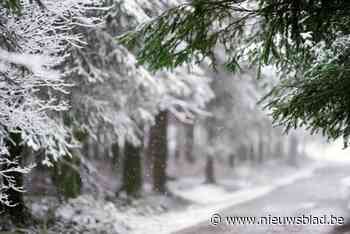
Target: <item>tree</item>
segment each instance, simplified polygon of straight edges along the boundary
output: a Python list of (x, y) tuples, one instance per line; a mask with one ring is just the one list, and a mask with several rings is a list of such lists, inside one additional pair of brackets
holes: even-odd
[(11, 141), (8, 141), (7, 145), (8, 149), (8, 154), (7, 158), (8, 162), (3, 166), (4, 187), (5, 189), (6, 199), (13, 204), (17, 204), (15, 208), (11, 208), (11, 206), (6, 206), (5, 209), (10, 215), (10, 217), (16, 218), (16, 223), (26, 223), (31, 218), (24, 204), (23, 191), (23, 177), (20, 171), (15, 170), (13, 166), (22, 165), (22, 154), (23, 146), (20, 145), (21, 141), (21, 135), (18, 133), (10, 133)]
[[(149, 125), (151, 128), (149, 149), (148, 151), (151, 155), (152, 161), (154, 189), (157, 192), (166, 193), (166, 185), (167, 145), (167, 137), (166, 135), (167, 123), (164, 112), (172, 113), (178, 120), (187, 123), (192, 123), (196, 116), (201, 115), (209, 115), (205, 110), (205, 104), (214, 96), (209, 86), (210, 79), (204, 75), (203, 70), (197, 66), (193, 65), (193, 70), (189, 73), (186, 67), (181, 67), (171, 72), (167, 71), (162, 71), (154, 74), (148, 79), (153, 80), (153, 84), (147, 86), (146, 90), (155, 87), (155, 90), (151, 92), (144, 98), (136, 103), (145, 106), (142, 115), (148, 112), (151, 117), (156, 118), (151, 122), (147, 122), (143, 121), (142, 126)], [(124, 2), (120, 4), (115, 4), (116, 9), (111, 12), (108, 18), (108, 27), (112, 30), (130, 30), (130, 25), (123, 26), (123, 17), (128, 16), (128, 22), (132, 22), (141, 23), (144, 18), (149, 18), (149, 15), (155, 15), (168, 7), (167, 5), (160, 2), (156, 2), (148, 5), (140, 5), (138, 2), (135, 6), (140, 7), (139, 11), (134, 11), (128, 6), (129, 2)], [(134, 47), (128, 47), (129, 51), (135, 51)], [(145, 12), (145, 14), (137, 14), (140, 12)]]
[(215, 184), (216, 182), (215, 176), (214, 163), (213, 156), (211, 155), (207, 155), (206, 163), (205, 168), (205, 180), (204, 182), (208, 184)]
[(166, 185), (167, 175), (166, 169), (167, 167), (168, 149), (167, 138), (168, 119), (168, 115), (167, 111), (163, 111), (158, 114), (156, 118), (156, 122), (154, 126), (153, 125), (150, 131), (149, 153), (151, 157), (152, 161), (153, 177), (153, 190), (164, 195), (167, 191)]
[(142, 170), (141, 165), (142, 167), (141, 158), (141, 146), (136, 146), (131, 143), (127, 141), (125, 145), (125, 152), (124, 161), (122, 188), (120, 191), (124, 190), (128, 196), (130, 196), (137, 197), (141, 195), (142, 187)]
[[(208, 105), (208, 109), (213, 115), (206, 120), (206, 129), (208, 129), (208, 138), (209, 151), (213, 150), (215, 157), (213, 161), (220, 160), (227, 162), (231, 162), (235, 161), (233, 155), (242, 159), (247, 159), (251, 161), (259, 160), (263, 161), (262, 155), (257, 149), (252, 155), (250, 147), (261, 148), (266, 148), (264, 144), (268, 141), (263, 133), (267, 131), (271, 131), (281, 135), (281, 131), (273, 128), (271, 123), (271, 119), (267, 117), (266, 112), (256, 108), (256, 104), (261, 97), (263, 97), (264, 93), (269, 84), (262, 80), (256, 81), (254, 71), (247, 72), (243, 75), (239, 74), (232, 76), (232, 74), (218, 67), (215, 73), (208, 71), (214, 78), (212, 85), (215, 95)], [(249, 153), (244, 153), (243, 147), (249, 149)], [(217, 59), (223, 59), (221, 54)]]
[[(83, 35), (88, 46), (81, 48), (75, 48), (66, 62), (65, 68), (69, 67), (70, 74), (66, 78), (76, 85), (69, 96), (71, 107), (69, 115), (72, 120), (72, 128), (79, 128), (87, 132), (90, 137), (100, 146), (101, 144), (105, 148), (109, 148), (117, 142), (124, 142), (132, 144), (137, 148), (142, 144), (144, 128), (156, 124), (156, 118), (161, 111), (166, 110), (176, 115), (179, 120), (190, 122), (198, 114), (207, 114), (204, 110), (206, 101), (213, 96), (209, 86), (210, 80), (202, 74), (201, 68), (197, 67), (189, 75), (185, 67), (180, 68), (173, 72), (161, 72), (154, 74), (150, 73), (146, 68), (138, 64), (134, 55), (134, 48), (116, 44), (114, 38), (144, 20), (149, 18), (148, 14), (155, 14), (166, 6), (159, 2), (144, 5), (131, 1), (105, 1), (108, 8), (104, 20), (99, 26), (91, 28), (79, 27), (77, 32)], [(124, 171), (133, 171), (137, 168), (128, 168), (139, 163), (132, 163), (124, 158)], [(124, 176), (122, 188), (127, 188), (126, 184), (132, 184), (132, 181), (127, 182), (128, 176)], [(132, 153), (125, 152), (125, 157), (136, 154), (136, 150)], [(141, 155), (132, 160), (141, 159)]]
[(258, 150), (258, 163), (261, 164), (263, 163), (265, 156), (265, 142), (263, 140), (263, 136), (261, 136), (259, 137)]
[(3, 0), (5, 1), (1, 1), (0, 6), (6, 8), (10, 10), (19, 10), (21, 8), (20, 3), (20, 1), (18, 0)]
[(82, 180), (80, 176), (80, 159), (77, 155), (69, 156), (67, 155), (55, 163), (51, 171), (51, 178), (54, 185), (56, 186), (58, 194), (57, 194), (60, 199), (60, 201), (62, 197), (65, 201), (71, 198), (75, 198), (81, 194)]
[(185, 154), (186, 158), (189, 163), (193, 163), (195, 162), (194, 149), (194, 137), (195, 123), (191, 124), (184, 125), (186, 134), (185, 135)]
[(299, 155), (299, 142), (297, 137), (294, 133), (294, 135), (291, 135), (291, 140), (290, 140), (288, 156), (289, 158), (289, 162), (292, 166), (296, 166), (298, 165), (298, 161), (297, 159)]
[[(0, 2), (0, 6), (1, 6), (8, 9), (9, 10), (16, 12), (18, 12), (22, 9), (22, 5), (20, 0), (4, 0)], [(28, 2), (31, 4), (36, 4), (41, 7), (45, 7), (41, 0), (32, 0)]]
[(104, 20), (97, 27), (80, 27), (76, 29), (79, 34), (83, 35), (88, 46), (74, 49), (66, 62), (65, 69), (70, 68), (67, 79), (75, 84), (69, 98), (72, 107), (68, 114), (71, 121), (71, 128), (76, 128), (87, 133), (87, 139), (94, 141), (96, 151), (94, 157), (101, 159), (100, 150), (113, 148), (113, 157), (117, 160), (119, 152), (124, 151), (121, 162), (123, 164), (122, 185), (118, 192), (124, 191), (131, 196), (139, 196), (142, 188), (141, 165), (142, 139), (143, 135), (143, 126), (152, 123), (157, 112), (157, 103), (152, 98), (157, 97), (160, 89), (157, 81), (147, 70), (137, 65), (133, 53), (126, 48), (115, 43), (114, 36), (126, 29), (127, 25), (116, 25), (119, 20), (127, 14), (119, 9), (120, 3), (116, 2), (107, 3), (109, 8), (108, 12), (94, 12), (95, 17), (100, 17), (104, 13)]
[(46, 156), (44, 163), (50, 165), (59, 158), (69, 152), (69, 148), (73, 146), (74, 141), (70, 140), (70, 131), (63, 126), (60, 112), (68, 109), (68, 105), (62, 97), (66, 94), (71, 85), (64, 80), (63, 75), (57, 68), (64, 60), (71, 47), (80, 42), (80, 36), (71, 32), (79, 19), (84, 21), (87, 4), (92, 5), (98, 1), (84, 1), (39, 1), (45, 5), (44, 9), (41, 4), (35, 4), (31, 1), (18, 1), (21, 13), (17, 14), (9, 10), (17, 1), (5, 1), (8, 5), (0, 9), (0, 29), (1, 33), (0, 42), (0, 88), (1, 96), (0, 107), (1, 111), (0, 124), (0, 161), (1, 167), (0, 174), (4, 183), (0, 185), (0, 203), (5, 204), (10, 214), (14, 222), (21, 223), (29, 221), (25, 218), (27, 214), (22, 197), (18, 192), (23, 192), (22, 183), (22, 175), (29, 172), (31, 165), (21, 165), (22, 146), (31, 147), (34, 151), (43, 150)]
[(317, 0), (302, 0), (298, 1), (284, 0), (274, 1), (268, 0), (242, 1), (226, 0), (221, 1), (195, 0), (181, 4), (166, 11), (158, 17), (123, 35), (119, 39), (122, 43), (131, 44), (140, 43), (138, 58), (139, 62), (147, 65), (150, 69), (173, 68), (193, 61), (200, 62), (208, 58), (215, 69), (218, 63), (216, 47), (221, 47), (226, 55), (223, 64), (232, 71), (236, 71), (244, 65), (256, 64), (258, 68), (258, 77), (263, 66), (270, 64), (275, 65), (280, 77), (285, 79), (266, 96), (267, 103), (266, 107), (272, 110), (275, 123), (284, 126), (287, 131), (291, 128), (306, 126), (314, 133), (320, 130), (332, 140), (342, 136), (346, 142), (350, 133), (349, 118), (349, 110), (347, 79), (349, 75), (349, 45), (350, 17), (348, 13), (350, 8), (350, 3), (345, 0), (333, 0), (329, 1)]

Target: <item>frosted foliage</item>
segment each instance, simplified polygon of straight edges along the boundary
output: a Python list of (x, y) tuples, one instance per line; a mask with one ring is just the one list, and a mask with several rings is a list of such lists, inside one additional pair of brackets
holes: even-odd
[[(248, 150), (253, 146), (257, 146), (261, 140), (270, 145), (271, 139), (274, 134), (279, 135), (281, 130), (272, 127), (270, 118), (265, 111), (257, 106), (258, 101), (266, 94), (273, 84), (263, 82), (271, 78), (256, 80), (256, 75), (252, 70), (248, 70), (244, 73), (233, 75), (222, 70), (219, 71), (211, 74), (215, 77), (212, 86), (216, 97), (209, 103), (209, 109), (212, 115), (206, 122), (206, 127), (209, 133), (209, 143), (203, 146), (204, 151), (221, 158), (225, 160), (233, 155), (238, 155), (243, 147)], [(268, 73), (265, 69), (263, 76), (274, 74), (273, 70)]]
[(197, 66), (193, 66), (190, 71), (184, 67), (180, 67), (171, 73), (164, 74), (164, 76), (158, 75), (160, 76), (166, 91), (160, 99), (160, 108), (170, 110), (176, 117), (182, 121), (191, 123), (197, 115), (210, 116), (210, 113), (206, 111), (206, 104), (215, 96), (210, 86), (211, 79), (207, 76), (203, 70)]
[(330, 63), (336, 60), (345, 55), (347, 51), (350, 47), (350, 35), (344, 35), (342, 36), (338, 36), (335, 40), (330, 48), (326, 46), (326, 42), (322, 41), (312, 46), (312, 45), (309, 46), (311, 50), (315, 55), (316, 59), (315, 64), (315, 66), (321, 63)]
[[(158, 0), (154, 1), (142, 0), (127, 0), (129, 1), (122, 0), (118, 0), (114, 2), (117, 4), (120, 4), (121, 10), (123, 14), (121, 17), (125, 20), (127, 16), (130, 21), (130, 18), (133, 19), (136, 24), (139, 24), (144, 23), (150, 20), (154, 17), (161, 14), (163, 11), (170, 7), (173, 7), (179, 5), (185, 1), (181, 0), (170, 0), (164, 1)], [(129, 25), (124, 25), (124, 27), (128, 26)], [(124, 21), (128, 24), (129, 24), (127, 21)]]
[[(7, 145), (10, 140), (10, 133), (21, 133), (21, 144), (26, 144), (34, 150), (42, 149), (55, 160), (61, 156), (67, 154), (70, 143), (66, 140), (69, 133), (63, 126), (58, 117), (58, 113), (68, 109), (68, 105), (62, 98), (62, 94), (67, 94), (71, 84), (66, 83), (63, 79), (63, 74), (56, 69), (64, 60), (72, 45), (82, 45), (79, 34), (72, 34), (72, 30), (76, 24), (88, 24), (92, 20), (84, 20), (84, 13), (87, 9), (86, 4), (92, 5), (98, 1), (71, 0), (51, 1), (42, 1), (44, 8), (27, 0), (21, 1), (22, 9), (20, 14), (16, 15), (9, 12), (5, 8), (0, 9), (0, 93), (0, 164), (12, 164), (11, 171), (16, 171), (22, 173), (28, 173), (31, 166), (23, 168), (19, 166), (17, 162), (10, 162), (8, 158), (19, 157), (21, 155), (12, 155), (8, 157)], [(22, 191), (22, 187), (17, 189), (12, 178), (7, 176), (6, 171), (0, 171), (0, 175), (15, 189)], [(0, 203), (10, 204), (6, 196), (0, 193)], [(7, 188), (2, 183), (0, 192)], [(47, 158), (45, 164), (51, 164)]]
[[(192, 65), (188, 67), (183, 66), (171, 71), (163, 71), (157, 73), (152, 77), (155, 81), (154, 85), (158, 86), (157, 91), (153, 93), (159, 96), (153, 96), (152, 103), (157, 105), (157, 110), (168, 110), (174, 114), (179, 119), (184, 122), (192, 122), (196, 116), (201, 115), (209, 116), (210, 115), (205, 109), (207, 103), (215, 96), (210, 86), (211, 80), (199, 66), (195, 65)], [(121, 6), (125, 11), (125, 15), (131, 17), (139, 25), (161, 14), (165, 10), (171, 7), (181, 4), (183, 0), (157, 1), (132, 0), (130, 1), (122, 1)]]
[(103, 144), (107, 146), (117, 141), (122, 142), (126, 140), (138, 145), (143, 136), (143, 127), (154, 124), (154, 117), (162, 110), (169, 110), (181, 120), (190, 123), (197, 115), (210, 115), (205, 110), (205, 105), (214, 95), (210, 87), (210, 80), (202, 69), (195, 65), (188, 69), (184, 67), (179, 68), (174, 71), (164, 71), (156, 73), (150, 73), (147, 68), (137, 63), (133, 51), (115, 43), (115, 37), (128, 30), (148, 20), (164, 11), (170, 5), (160, 1), (133, 1), (107, 1), (107, 6), (111, 6), (106, 15), (106, 23), (94, 28), (82, 28), (81, 32), (87, 40), (88, 46), (81, 49), (75, 49), (72, 58), (71, 76), (76, 88), (72, 93), (72, 109), (71, 114), (76, 121), (76, 126), (83, 126), (96, 139), (103, 139)]
[(152, 122), (156, 108), (149, 103), (150, 97), (158, 95), (161, 91), (154, 78), (141, 66), (137, 66), (135, 56), (125, 48), (114, 43), (113, 37), (99, 28), (84, 31), (87, 36), (89, 42), (95, 48), (78, 49), (74, 51), (73, 58), (74, 62), (70, 77), (72, 77), (75, 86), (71, 95), (72, 108), (70, 114), (74, 117), (76, 125), (85, 127), (93, 137), (104, 139), (104, 144), (108, 145), (116, 141), (117, 137), (124, 138), (136, 144), (140, 143), (139, 138), (142, 132), (140, 126)]

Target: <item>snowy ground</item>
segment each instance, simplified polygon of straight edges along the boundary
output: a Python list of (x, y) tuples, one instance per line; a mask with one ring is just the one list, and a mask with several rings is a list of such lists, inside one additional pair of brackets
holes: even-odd
[[(203, 184), (203, 178), (199, 176), (195, 177), (182, 177), (167, 184), (172, 196), (161, 196), (147, 192), (143, 198), (131, 200), (113, 197), (105, 198), (99, 198), (86, 194), (61, 204), (52, 196), (45, 196), (43, 200), (39, 197), (33, 198), (28, 202), (31, 206), (32, 213), (44, 221), (44, 225), (40, 225), (40, 229), (34, 228), (26, 233), (44, 233), (48, 234), (59, 233), (80, 233), (137, 234), (146, 234), (153, 233), (162, 234), (171, 233), (197, 224), (204, 221), (208, 221), (211, 215), (225, 208), (241, 204), (265, 195), (277, 188), (290, 184), (300, 179), (311, 177), (314, 170), (324, 164), (309, 163), (303, 167), (296, 168), (288, 166), (277, 161), (270, 161), (259, 167), (247, 164), (235, 167), (231, 174), (224, 178), (219, 178), (217, 185)], [(345, 178), (343, 182), (344, 186), (350, 183), (350, 179)], [(1, 230), (1, 219), (0, 221), (0, 232)]]
[[(350, 221), (348, 204), (350, 196), (349, 189), (349, 164), (330, 162), (315, 170), (309, 178), (305, 173), (306, 178), (300, 179), (288, 185), (279, 187), (266, 195), (249, 201), (224, 208), (217, 212), (223, 218), (221, 222), (216, 225), (211, 225), (209, 219), (205, 220), (201, 223), (190, 226), (175, 232), (177, 234), (213, 234), (217, 233), (224, 234), (230, 234), (234, 233), (245, 234), (280, 233), (287, 234), (346, 234), (350, 233)], [(224, 217), (278, 217), (283, 219), (283, 217), (302, 217), (303, 215), (308, 216), (312, 215), (312, 222), (308, 221), (302, 224), (294, 223), (286, 223), (252, 224), (226, 223)], [(321, 217), (327, 217), (327, 223), (318, 223), (314, 221)], [(329, 223), (332, 216), (341, 221), (338, 223)], [(288, 181), (285, 180), (280, 183), (283, 184)], [(294, 181), (296, 177), (290, 179)]]
[(265, 185), (253, 186), (233, 192), (225, 190), (222, 186), (206, 185), (201, 185), (194, 187), (191, 189), (172, 191), (176, 194), (184, 198), (194, 202), (197, 204), (192, 205), (181, 211), (170, 212), (157, 216), (143, 218), (136, 220), (134, 227), (134, 233), (144, 234), (149, 233), (157, 233), (162, 234), (171, 233), (207, 220), (215, 213), (224, 208), (243, 203), (267, 194), (277, 188), (283, 186), (290, 184), (299, 179), (310, 177), (317, 166), (315, 165), (274, 180), (270, 185)]
[(235, 179), (228, 179), (219, 181), (217, 185), (202, 184), (202, 180), (194, 178), (185, 178), (175, 181), (169, 183), (169, 188), (174, 196), (160, 196), (150, 195), (144, 198), (127, 203), (121, 200), (116, 200), (106, 201), (102, 199), (97, 199), (87, 195), (80, 196), (79, 198), (71, 200), (67, 203), (60, 206), (55, 212), (55, 219), (60, 221), (50, 228), (49, 233), (65, 232), (62, 230), (70, 230), (74, 233), (115, 233), (146, 234), (153, 233), (162, 234), (171, 233), (207, 220), (209, 219), (212, 214), (224, 208), (243, 203), (267, 194), (277, 188), (283, 186), (290, 184), (299, 179), (310, 177), (315, 169), (320, 166), (319, 164), (305, 167), (298, 170), (292, 167), (282, 166), (275, 163), (270, 163), (263, 168), (265, 169), (251, 170), (246, 165), (236, 169), (236, 175)]

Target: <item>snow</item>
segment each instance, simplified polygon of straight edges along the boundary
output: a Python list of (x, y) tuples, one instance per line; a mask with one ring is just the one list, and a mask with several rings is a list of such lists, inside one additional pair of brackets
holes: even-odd
[[(260, 189), (255, 190), (254, 186), (246, 180), (242, 180), (234, 181), (234, 180), (230, 182), (224, 182), (219, 185), (217, 184), (214, 185), (210, 184), (201, 184), (198, 186), (192, 187), (188, 189), (182, 189), (174, 188), (178, 190), (172, 191), (177, 195), (181, 197), (191, 201), (198, 204), (208, 204), (227, 201), (231, 200), (240, 201), (240, 198), (237, 199), (236, 195), (241, 193), (247, 195), (249, 198), (249, 194), (252, 194), (252, 191), (260, 191)], [(276, 187), (278, 187), (290, 184), (301, 178), (311, 177), (313, 169), (305, 169), (304, 171), (293, 174), (292, 175), (283, 177), (274, 182), (273, 185), (265, 186), (259, 186), (263, 188), (262, 191), (270, 186), (273, 190)], [(239, 184), (241, 184), (242, 188), (239, 192), (235, 193), (230, 192), (230, 190), (225, 188), (233, 186), (232, 183)], [(205, 196), (202, 195), (205, 194)], [(240, 197), (240, 195), (237, 196)]]
[(344, 144), (342, 139), (339, 139), (333, 142), (326, 142), (323, 144), (320, 142), (315, 142), (308, 144), (307, 148), (306, 149), (307, 153), (314, 159), (316, 160), (340, 162), (345, 163), (350, 163), (350, 158), (349, 156), (350, 148), (345, 148), (344, 150)]
[(65, 206), (59, 208), (56, 212), (56, 217), (64, 220), (76, 226), (78, 230), (81, 229), (87, 230), (92, 233), (97, 232), (116, 233), (126, 233), (128, 228), (126, 224), (122, 221), (116, 216), (121, 212), (116, 209), (114, 204), (110, 202), (104, 202), (100, 200), (96, 200), (92, 197), (87, 195), (88, 196), (81, 196), (73, 200)]
[[(41, 2), (48, 7), (44, 10), (31, 1), (23, 0), (21, 4), (21, 14), (12, 14), (4, 8), (0, 9), (1, 26), (0, 31), (3, 36), (0, 51), (0, 69), (1, 73), (0, 90), (0, 113), (0, 164), (9, 164), (4, 158), (8, 156), (8, 143), (14, 140), (11, 135), (15, 133), (20, 134), (20, 141), (15, 144), (26, 144), (34, 150), (44, 149), (46, 153), (45, 163), (50, 165), (49, 154), (54, 161), (63, 155), (70, 154), (68, 149), (75, 144), (68, 140), (70, 133), (65, 127), (57, 113), (68, 109), (68, 103), (61, 97), (67, 94), (71, 85), (64, 80), (63, 71), (58, 71), (57, 66), (62, 64), (73, 45), (80, 44), (80, 35), (73, 33), (75, 17), (84, 18), (86, 4), (98, 3), (94, 0), (90, 1), (78, 0), (46, 1)], [(1, 177), (8, 181), (11, 188), (21, 191), (24, 190), (15, 184), (10, 177), (0, 170)], [(22, 168), (16, 165), (10, 169), (22, 173), (26, 173), (32, 168), (31, 164)], [(8, 204), (7, 197), (1, 194), (7, 187), (0, 183), (0, 202)]]
[[(209, 218), (220, 210), (252, 200), (268, 194), (278, 188), (293, 183), (298, 180), (312, 176), (314, 170), (321, 166), (318, 164), (303, 169), (284, 177), (277, 179), (268, 185), (254, 186), (231, 192), (217, 185), (202, 185), (189, 187), (190, 184), (196, 183), (196, 181), (187, 181), (188, 184), (184, 186), (170, 186), (171, 192), (182, 199), (191, 201), (191, 205), (181, 209), (171, 209), (167, 212), (167, 207), (171, 206), (170, 204), (171, 198), (153, 196), (153, 200), (139, 201), (133, 201), (135, 204), (130, 205), (126, 208), (115, 203), (107, 201), (96, 199), (88, 195), (84, 195), (70, 201), (61, 207), (56, 211), (56, 215), (62, 222), (74, 225), (77, 230), (84, 230), (88, 233), (116, 233), (147, 234), (151, 233), (164, 234), (170, 233), (207, 221), (209, 224)], [(312, 206), (312, 204), (304, 204), (304, 206)]]
[(346, 187), (350, 187), (350, 177), (346, 177), (341, 180), (341, 184), (342, 184)]
[[(0, 48), (0, 71), (7, 75), (0, 83), (0, 113), (0, 155), (6, 154), (6, 140), (10, 139), (9, 132), (21, 131), (21, 141), (35, 150), (45, 149), (47, 155), (51, 155), (54, 160), (69, 153), (76, 142), (71, 142), (71, 129), (63, 123), (62, 115), (55, 113), (69, 110), (69, 106), (63, 97), (68, 94), (72, 107), (69, 112), (74, 116), (82, 116), (82, 121), (75, 125), (85, 130), (95, 139), (101, 137), (96, 135), (103, 134), (103, 146), (107, 147), (116, 141), (127, 140), (135, 144), (141, 144), (143, 131), (142, 127), (154, 124), (154, 118), (160, 111), (169, 110), (181, 121), (191, 124), (197, 116), (212, 116), (206, 109), (208, 103), (214, 98), (218, 90), (213, 91), (212, 76), (203, 68), (193, 64), (190, 71), (184, 66), (169, 72), (150, 73), (147, 68), (138, 64), (132, 51), (120, 45), (115, 45), (115, 35), (122, 32), (110, 33), (108, 28), (86, 28), (83, 34), (73, 32), (84, 26), (92, 26), (97, 18), (84, 18), (87, 9), (94, 9), (99, 0), (82, 0), (44, 1), (48, 11), (40, 10), (28, 1), (24, 1), (23, 14), (9, 18), (5, 10), (0, 9), (0, 16), (8, 19), (0, 31), (18, 36), (17, 52), (9, 52)], [(276, 188), (292, 183), (297, 180), (311, 176), (313, 168), (274, 180), (272, 184), (256, 186), (254, 182), (245, 179), (232, 181), (227, 180), (218, 185), (194, 184), (190, 181), (187, 187), (175, 186), (170, 188), (173, 194), (192, 203), (186, 209), (166, 211), (171, 202), (168, 198), (157, 197), (162, 201), (152, 201), (139, 207), (124, 209), (114, 202), (96, 199), (92, 196), (84, 195), (70, 201), (59, 207), (55, 214), (62, 223), (82, 232), (129, 233), (168, 233), (206, 220), (215, 212), (221, 209), (248, 201), (267, 194)], [(231, 75), (225, 74), (231, 82), (215, 83), (222, 88), (222, 96), (231, 112), (225, 110), (220, 103), (214, 103), (213, 111), (217, 114), (216, 118), (229, 120), (220, 129), (216, 141), (206, 150), (223, 158), (236, 150), (238, 140), (232, 143), (232, 137), (223, 130), (234, 130), (239, 138), (254, 143), (260, 136), (259, 123), (262, 127), (267, 119), (262, 112), (256, 112), (256, 102), (262, 94), (254, 79), (242, 76), (233, 81)], [(151, 15), (163, 10), (163, 3), (159, 1), (131, 0), (133, 1), (117, 1), (121, 6), (121, 18), (132, 18), (137, 24), (151, 19)], [(66, 71), (58, 71), (57, 65), (64, 65), (65, 59), (72, 55), (74, 61)], [(35, 213), (44, 213), (50, 208), (34, 204), (32, 208)], [(132, 20), (128, 19), (117, 29), (122, 31), (129, 30)], [(248, 168), (241, 167), (236, 170), (244, 177), (249, 177)], [(27, 173), (31, 166), (25, 168), (15, 167), (10, 170)], [(270, 178), (268, 174), (258, 171), (254, 178)], [(0, 193), (0, 202), (8, 203), (6, 196)], [(273, 74), (273, 68), (269, 67), (264, 72), (268, 75)], [(53, 165), (48, 156), (43, 162), (48, 165)], [(4, 158), (0, 157), (0, 164), (9, 164)], [(75, 51), (82, 54), (82, 58), (73, 55)], [(7, 178), (5, 172), (0, 170), (0, 176)], [(0, 191), (7, 188), (0, 184)], [(245, 116), (245, 122), (237, 113)], [(168, 1), (170, 5), (179, 1)], [(271, 139), (260, 139), (263, 142)], [(89, 44), (84, 50), (82, 46)], [(83, 165), (89, 165), (82, 160)], [(232, 99), (232, 103), (226, 102)]]
[(200, 196), (194, 193), (186, 193), (186, 198), (193, 200), (198, 199), (205, 203), (204, 197), (216, 196), (215, 199), (211, 199), (209, 204), (205, 205), (195, 205), (187, 209), (180, 212), (170, 212), (161, 216), (152, 217), (142, 221), (142, 228), (135, 229), (135, 233), (141, 234), (152, 233), (165, 234), (174, 232), (197, 224), (201, 222), (209, 221), (209, 218), (215, 213), (222, 209), (240, 204), (257, 198), (266, 195), (275, 189), (292, 183), (298, 180), (312, 176), (313, 172), (319, 166), (313, 166), (315, 167), (305, 169), (289, 176), (280, 179), (271, 185), (262, 186), (240, 190), (233, 193), (224, 192), (219, 189), (214, 189), (209, 186), (205, 190), (205, 187), (198, 188), (198, 192), (201, 192)]
[[(225, 200), (227, 195), (228, 195), (224, 188), (218, 185), (202, 184), (202, 185), (194, 187), (194, 188), (182, 191), (181, 190), (176, 192), (176, 195), (178, 195), (188, 200), (190, 200), (196, 203), (203, 204), (213, 203), (218, 201), (218, 199), (222, 199)], [(205, 194), (205, 196), (202, 195)]]
[[(350, 176), (347, 176), (343, 178), (340, 181), (340, 182), (342, 186), (339, 192), (339, 193), (344, 199), (348, 201), (349, 200), (350, 188)], [(350, 209), (350, 203), (349, 201), (347, 205), (348, 209)]]
[(136, 145), (140, 144), (144, 132), (140, 126), (149, 127), (154, 124), (155, 117), (160, 111), (168, 110), (185, 122), (189, 122), (199, 115), (209, 115), (205, 108), (207, 103), (214, 96), (210, 86), (211, 79), (197, 66), (193, 66), (191, 71), (182, 67), (177, 69), (173, 72), (167, 71), (152, 73), (144, 66), (138, 64), (134, 52), (119, 44), (115, 44), (115, 37), (126, 31), (131, 30), (135, 24), (139, 24), (158, 14), (166, 8), (165, 3), (158, 1), (151, 2), (143, 0), (119, 1), (112, 2), (107, 14), (112, 22), (96, 28), (82, 28), (81, 32), (90, 46), (78, 50), (71, 56), (74, 62), (70, 78), (76, 85), (73, 89), (71, 97), (72, 103), (70, 114), (74, 117), (79, 116), (74, 124), (80, 127), (83, 123), (87, 128), (89, 133), (92, 133), (95, 139), (104, 139), (103, 144), (108, 146), (117, 141), (122, 142), (126, 140)]

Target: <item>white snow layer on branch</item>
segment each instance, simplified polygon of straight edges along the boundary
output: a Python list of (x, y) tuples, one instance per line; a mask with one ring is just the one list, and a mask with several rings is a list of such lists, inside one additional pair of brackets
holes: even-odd
[[(21, 134), (21, 144), (26, 144), (34, 150), (42, 149), (55, 160), (61, 156), (67, 154), (71, 143), (67, 141), (69, 133), (59, 119), (58, 112), (68, 109), (68, 105), (62, 98), (63, 94), (67, 94), (70, 85), (63, 80), (63, 74), (56, 69), (65, 59), (72, 45), (83, 45), (80, 35), (71, 33), (77, 23), (86, 23), (92, 20), (83, 17), (88, 5), (98, 4), (98, 0), (62, 0), (58, 1), (42, 0), (44, 8), (27, 0), (21, 0), (22, 9), (20, 14), (13, 14), (4, 8), (0, 10), (0, 95), (0, 164), (14, 165), (9, 170), (20, 173), (27, 173), (32, 166), (22, 167), (18, 163), (11, 161), (15, 157), (20, 157), (20, 155), (8, 155), (7, 142), (11, 141), (10, 132), (16, 132)], [(10, 171), (0, 170), (0, 177), (8, 182), (9, 186), (0, 185), (0, 203), (10, 204), (6, 195), (1, 193), (10, 186), (20, 192), (23, 188), (16, 187), (15, 181), (6, 174)], [(50, 164), (48, 158), (45, 163)]]
[(192, 122), (196, 115), (210, 115), (205, 109), (205, 105), (214, 95), (210, 87), (210, 80), (202, 70), (194, 64), (190, 70), (183, 67), (179, 68), (172, 72), (165, 71), (154, 74), (148, 71), (146, 67), (138, 64), (133, 52), (122, 46), (115, 43), (115, 36), (135, 25), (141, 23), (148, 17), (146, 13), (150, 11), (157, 14), (163, 11), (166, 6), (162, 1), (152, 1), (132, 0), (111, 2), (112, 6), (108, 13), (108, 22), (100, 27), (89, 29), (83, 28), (82, 33), (87, 38), (88, 46), (74, 51), (73, 58), (72, 77), (80, 77), (73, 81), (77, 88), (72, 93), (72, 115), (79, 118), (76, 125), (80, 126), (84, 125), (88, 128), (88, 132), (94, 134), (94, 139), (103, 139), (103, 144), (107, 145), (119, 141), (120, 138), (125, 139), (137, 145), (142, 138), (144, 126), (154, 124), (155, 117), (161, 110), (168, 110), (175, 114), (179, 119), (185, 122)]

